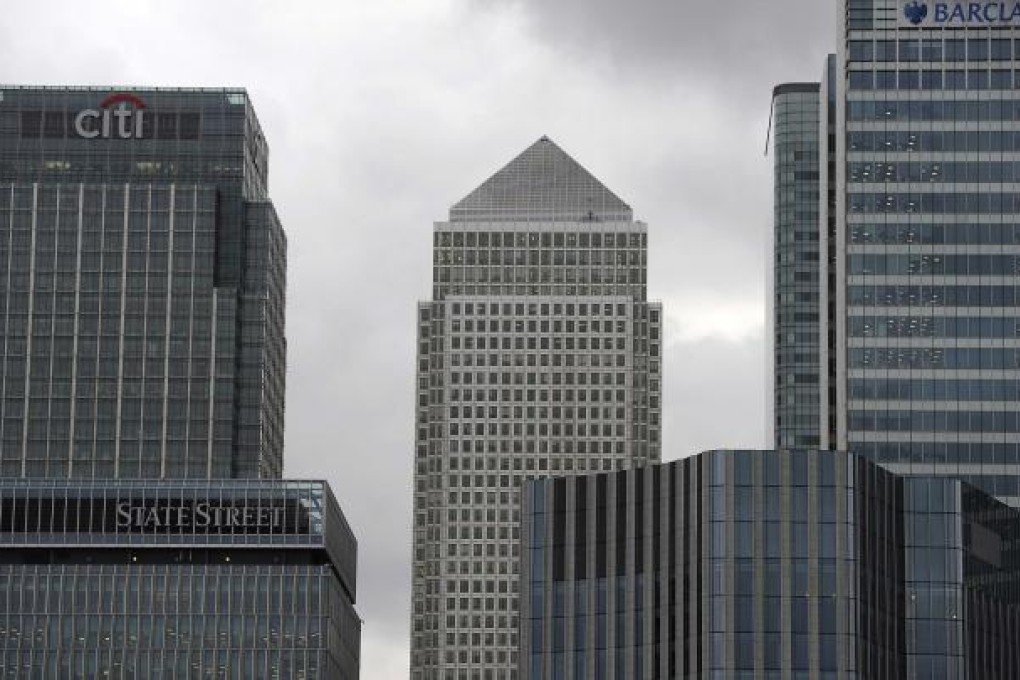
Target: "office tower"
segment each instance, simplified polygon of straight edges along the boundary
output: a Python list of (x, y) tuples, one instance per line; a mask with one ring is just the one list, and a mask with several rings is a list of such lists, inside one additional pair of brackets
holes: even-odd
[(433, 299), (418, 306), (418, 329), (411, 676), (415, 680), (514, 680), (517, 676), (518, 625), (519, 489), (523, 477), (635, 468), (660, 460), (661, 422), (661, 307), (646, 300), (647, 227), (633, 220), (632, 210), (548, 138), (542, 138), (451, 209), (448, 221), (435, 224)]
[(833, 444), (881, 462), (894, 472), (960, 476), (1014, 505), (1020, 502), (1020, 395), (1018, 391), (1020, 319), (1015, 279), (1020, 272), (1020, 167), (1014, 159), (1020, 145), (1012, 122), (1020, 118), (1014, 71), (1018, 66), (1020, 16), (998, 15), (999, 3), (937, 3), (843, 0), (840, 15), (839, 133), (837, 137), (837, 277), (841, 284), (836, 333), (837, 438)]
[(0, 476), (68, 478), (279, 478), (282, 472), (285, 359), (284, 323), (286, 239), (267, 192), (267, 146), (247, 94), (244, 90), (146, 89), (119, 92), (96, 88), (0, 87), (0, 443)]
[(834, 387), (828, 383), (828, 392), (823, 392), (824, 374), (834, 370), (835, 355), (829, 350), (835, 312), (835, 273), (831, 264), (835, 258), (834, 184), (835, 55), (828, 56), (822, 83), (785, 83), (774, 88), (771, 133), (774, 162), (774, 224), (769, 303), (772, 324), (769, 409), (773, 445), (777, 448), (818, 448), (824, 432), (832, 432), (834, 425)]
[(854, 451), (903, 474), (946, 475), (961, 478), (1012, 505), (1020, 504), (1020, 395), (1018, 388), (1020, 319), (1015, 288), (1020, 240), (1020, 169), (1013, 157), (1020, 148), (1012, 127), (1020, 117), (1020, 100), (1016, 96), (1020, 15), (997, 3), (926, 3), (891, 0), (841, 0), (837, 68), (827, 70), (835, 89), (833, 196), (820, 199), (820, 238), (830, 206), (834, 257), (823, 262), (829, 284), (821, 289), (820, 415), (818, 424), (793, 432), (792, 437), (821, 435), (820, 447)]
[(325, 482), (262, 480), (101, 481), (0, 479), (0, 677), (57, 680), (71, 678), (317, 678), (324, 680), (356, 680), (359, 676), (360, 622), (354, 609), (357, 543)]
[(773, 151), (775, 171), (773, 275), (771, 307), (773, 311), (773, 392), (771, 396), (774, 419), (774, 445), (779, 448), (818, 447), (820, 440), (820, 321), (821, 241), (820, 214), (820, 167), (824, 154), (820, 132), (822, 105), (819, 83), (789, 83), (773, 88)]
[(1020, 554), (1017, 550), (1020, 513), (960, 480), (943, 477), (899, 477), (864, 458), (842, 452), (786, 451), (716, 451), (644, 469), (526, 482), (522, 504), (521, 677), (531, 680), (592, 677), (607, 680), (645, 680), (653, 678), (792, 678), (901, 680), (1020, 678), (1020, 654), (1016, 642), (1020, 626)]
[(361, 624), (354, 610), (357, 543), (325, 482), (280, 482), (283, 460), (285, 236), (267, 193), (267, 147), (245, 90), (50, 88), (0, 87), (0, 675), (49, 679), (76, 677), (300, 677), (357, 680)]

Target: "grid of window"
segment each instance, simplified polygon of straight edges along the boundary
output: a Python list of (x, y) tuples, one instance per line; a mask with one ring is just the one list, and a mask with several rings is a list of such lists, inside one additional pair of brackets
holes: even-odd
[(820, 440), (820, 349), (821, 241), (820, 193), (822, 163), (819, 131), (822, 103), (818, 84), (782, 85), (776, 91), (774, 101), (774, 169), (775, 177), (773, 275), (774, 388), (773, 399), (775, 444), (779, 447), (818, 447)]
[(100, 478), (181, 478), (280, 477), (282, 468), (285, 355), (284, 324), (286, 238), (266, 193), (267, 147), (248, 97), (242, 90), (147, 90), (131, 93), (133, 109), (122, 112), (146, 123), (139, 138), (69, 134), (71, 122), (82, 111), (106, 115), (99, 109), (110, 93), (94, 89), (5, 88), (0, 97), (0, 386), (0, 476)]
[[(1020, 405), (1009, 391), (995, 388), (1019, 366), (1015, 358), (1017, 242), (1014, 233), (1020, 206), (1016, 199), (1014, 152), (1020, 148), (1015, 122), (1020, 114), (1020, 100), (1015, 96), (1020, 45), (1011, 27), (965, 30), (925, 26), (909, 29), (897, 23), (903, 3), (845, 1), (843, 7), (852, 15), (841, 51), (841, 91), (845, 104), (843, 153), (836, 168), (845, 182), (839, 247), (845, 297), (837, 331), (846, 344), (839, 349), (840, 421), (836, 446), (865, 454), (902, 472), (923, 461), (927, 472), (980, 479), (985, 462), (989, 491), (1001, 489), (1002, 464), (1020, 473), (1016, 457), (1000, 460), (1016, 429), (1011, 415)], [(937, 441), (949, 446), (942, 459), (927, 448)], [(969, 395), (952, 402), (936, 385)]]
[(0, 637), (0, 677), (33, 677), (46, 678), (137, 677), (291, 677), (357, 679), (361, 624), (355, 612), (357, 542), (325, 482), (221, 481), (99, 481), (77, 482), (6, 479), (0, 485)]
[[(436, 225), (434, 245), (434, 301), (419, 304), (411, 667), (413, 680), (516, 680), (518, 657), (520, 485), (526, 477), (616, 469), (658, 461), (661, 451), (662, 308), (645, 299), (647, 238), (645, 225), (631, 221), (625, 205), (627, 221), (608, 221), (605, 212), (578, 214), (578, 205), (617, 205), (604, 188), (592, 204), (586, 192), (602, 186), (593, 178), (575, 175), (575, 163), (548, 140), (541, 140), (483, 187), (451, 211), (451, 222)], [(514, 182), (526, 199), (505, 193)], [(508, 219), (513, 206), (521, 210), (518, 222)]]
[(355, 680), (358, 676), (360, 624), (329, 567), (295, 566), (189, 566), (64, 565), (0, 566), (0, 677), (12, 679), (30, 677), (45, 680), (105, 677), (197, 678), (301, 678), (325, 680)]
[(449, 295), (606, 295), (626, 295), (642, 301), (646, 287), (647, 249), (647, 233), (631, 231), (608, 231), (613, 226), (600, 224), (579, 232), (557, 232), (532, 228), (526, 231), (466, 231), (458, 229), (436, 232), (434, 255), (434, 299), (439, 300)]
[(1020, 618), (1017, 586), (1020, 563), (1012, 547), (1020, 529), (1020, 514), (962, 482), (940, 478), (899, 478), (858, 456), (824, 451), (715, 451), (661, 466), (569, 479), (537, 480), (525, 484), (522, 548), (522, 675), (533, 680), (663, 678), (751, 679), (868, 677), (878, 680), (965, 677), (1012, 678), (1020, 658), (1012, 635)]

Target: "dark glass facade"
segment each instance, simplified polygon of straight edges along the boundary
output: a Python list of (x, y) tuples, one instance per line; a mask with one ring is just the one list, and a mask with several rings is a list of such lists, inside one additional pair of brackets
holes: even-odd
[(774, 448), (820, 448), (835, 440), (835, 386), (829, 376), (835, 374), (836, 356), (833, 350), (835, 334), (836, 294), (835, 180), (836, 56), (828, 55), (821, 83), (786, 83), (773, 88), (774, 219), (770, 299), (772, 323), (772, 389), (769, 395)]
[(351, 680), (358, 678), (360, 625), (355, 609), (357, 543), (331, 493), (324, 482), (53, 482), (9, 480), (0, 483), (0, 678), (293, 678)]
[(521, 677), (528, 680), (710, 678), (724, 680), (869, 678), (875, 680), (1002, 679), (1019, 677), (1020, 653), (1017, 649), (1020, 513), (961, 481), (940, 477), (899, 477), (855, 455), (823, 451), (716, 451), (660, 466), (584, 477), (537, 480), (525, 484), (522, 552)]
[[(970, 8), (998, 10), (1000, 3), (927, 3), (925, 13), (905, 0), (841, 0), (840, 5), (838, 163), (838, 272), (841, 297), (836, 333), (837, 438), (827, 446), (859, 452), (898, 473), (943, 475), (966, 479), (1014, 505), (1020, 504), (1020, 440), (1011, 421), (1020, 403), (997, 383), (1016, 380), (1018, 325), (1015, 260), (1020, 253), (1015, 227), (1020, 220), (1015, 163), (1018, 147), (1020, 41), (1017, 21), (985, 21)], [(963, 20), (941, 21), (938, 13), (963, 7)]]
[(821, 369), (820, 300), (823, 269), (820, 250), (825, 244), (820, 214), (822, 183), (821, 166), (826, 156), (820, 134), (823, 109), (819, 84), (814, 83), (791, 83), (776, 87), (773, 93), (773, 147), (775, 182), (774, 191), (773, 307), (774, 379), (772, 399), (774, 414), (774, 444), (777, 448), (818, 447), (820, 443)]
[(131, 90), (0, 87), (0, 443), (0, 476), (66, 478), (278, 478), (282, 472), (283, 412), (285, 365), (284, 309), (287, 241), (267, 193), (267, 148), (249, 98), (243, 90)]
[(267, 192), (267, 146), (245, 90), (50, 88), (0, 87), (0, 678), (290, 678), (354, 680), (359, 676), (360, 622), (355, 611), (357, 541), (324, 482), (283, 482), (286, 238)]

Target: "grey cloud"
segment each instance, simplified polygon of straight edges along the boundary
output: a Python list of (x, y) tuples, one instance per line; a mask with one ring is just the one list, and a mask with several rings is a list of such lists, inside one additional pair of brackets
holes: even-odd
[[(784, 70), (801, 71), (805, 62), (805, 55), (813, 54), (819, 57), (832, 50), (836, 35), (835, 2), (821, 0), (732, 0), (728, 2), (693, 2), (686, 0), (639, 0), (632, 2), (609, 0), (485, 0), (490, 7), (509, 1), (523, 7), (529, 17), (531, 29), (545, 41), (592, 56), (607, 55), (626, 70), (650, 69), (667, 78), (670, 73), (695, 69), (711, 78), (722, 77), (724, 82), (758, 83), (764, 73)], [(821, 62), (816, 60), (816, 68), (820, 74)]]
[[(146, 3), (112, 2), (108, 12), (84, 12), (73, 2), (12, 3), (0, 24), (0, 82), (176, 84), (248, 86), (270, 143), (270, 190), (289, 236), (286, 474), (329, 479), (360, 540), (359, 612), (365, 620), (364, 680), (407, 680), (391, 661), (372, 654), (402, 654), (408, 640), (415, 302), (430, 295), (432, 221), (445, 219), (446, 209), (545, 132), (629, 203), (651, 230), (650, 296), (660, 298), (711, 296), (745, 310), (762, 298), (766, 237), (771, 227), (771, 161), (762, 158), (769, 92), (775, 82), (816, 78), (835, 34), (832, 3), (818, 0), (740, 0), (726, 5), (678, 0), (627, 3), (607, 0), (489, 0), (483, 11), (475, 0), (390, 0), (288, 3), (183, 0), (150, 8)], [(761, 337), (735, 342), (719, 337), (668, 345), (665, 387), (665, 458), (674, 458), (713, 446), (762, 444), (763, 394)]]

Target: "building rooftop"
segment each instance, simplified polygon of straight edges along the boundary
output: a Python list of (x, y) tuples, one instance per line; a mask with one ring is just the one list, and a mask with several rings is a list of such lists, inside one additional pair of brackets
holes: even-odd
[(632, 221), (633, 215), (631, 208), (549, 138), (544, 136), (450, 209), (450, 222), (502, 222), (607, 222)]

